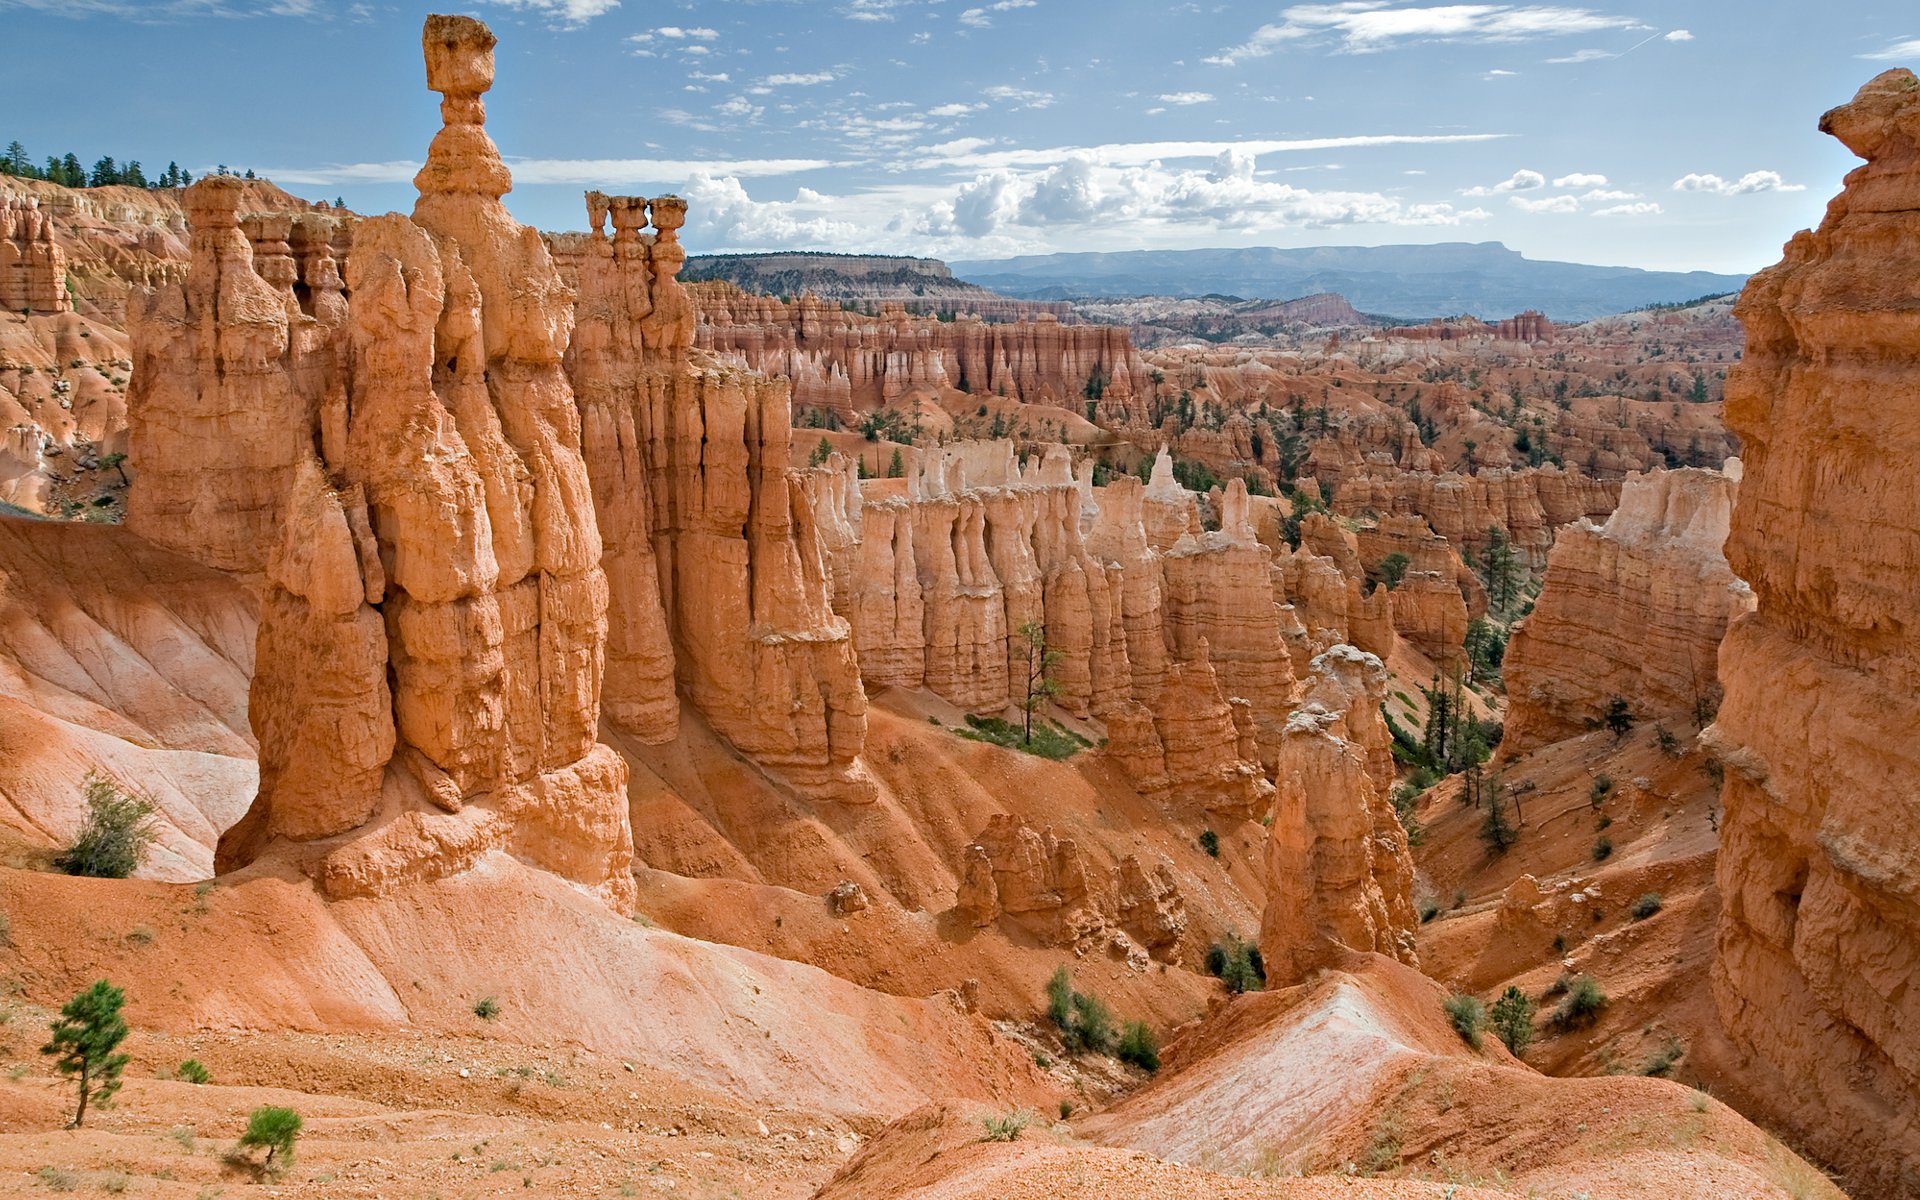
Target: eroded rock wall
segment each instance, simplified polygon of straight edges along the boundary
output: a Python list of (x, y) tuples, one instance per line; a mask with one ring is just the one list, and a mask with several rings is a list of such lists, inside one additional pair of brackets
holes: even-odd
[(1712, 980), (1714, 996), (1729, 1035), (1752, 1063), (1757, 1101), (1819, 1156), (1842, 1170), (1851, 1195), (1889, 1198), (1920, 1193), (1920, 905), (1920, 806), (1910, 782), (1920, 770), (1913, 730), (1920, 725), (1920, 509), (1912, 484), (1920, 453), (1920, 79), (1892, 69), (1822, 118), (1821, 127), (1863, 158), (1817, 230), (1794, 235), (1781, 262), (1752, 278), (1736, 310), (1747, 330), (1747, 351), (1728, 379), (1727, 423), (1741, 438), (1746, 469), (1726, 546), (1731, 568), (1754, 589), (1758, 609), (1729, 629), (1719, 660), (1726, 697), (1709, 736), (1727, 766), (1718, 878), (1723, 907)]
[(1600, 720), (1614, 696), (1626, 700), (1636, 720), (1661, 723), (1678, 736), (1692, 733), (1718, 702), (1717, 653), (1729, 621), (1752, 608), (1752, 591), (1731, 572), (1722, 549), (1738, 485), (1739, 461), (1731, 459), (1726, 473), (1693, 468), (1628, 476), (1615, 512), (1602, 527), (1582, 520), (1561, 530), (1532, 613), (1515, 627), (1503, 665), (1510, 706), (1502, 746), (1509, 753), (1523, 752), (1582, 732)]

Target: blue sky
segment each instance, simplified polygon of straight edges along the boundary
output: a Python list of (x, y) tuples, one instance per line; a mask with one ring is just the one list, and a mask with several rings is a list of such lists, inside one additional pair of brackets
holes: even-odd
[[(1634, 4), (1180, 4), (1051, 0), (733, 0), (471, 0), (445, 8), (485, 17), (502, 40), (488, 126), (515, 171), (514, 214), (544, 228), (582, 228), (581, 189), (686, 195), (694, 206), (685, 239), (693, 250), (807, 248), (976, 258), (1064, 250), (1499, 240), (1534, 257), (1676, 269), (1750, 270), (1775, 260), (1791, 232), (1814, 223), (1854, 159), (1814, 127), (1819, 115), (1887, 66), (1920, 67), (1920, 12), (1910, 0), (1672, 0)], [(0, 0), (0, 45), (31, 49), (0, 76), (0, 142), (19, 138), (36, 158), (65, 151), (205, 170), (218, 162), (253, 168), (314, 199), (340, 195), (361, 212), (411, 208), (411, 176), (439, 120), (420, 65), (417, 30), (428, 5), (342, 0)]]

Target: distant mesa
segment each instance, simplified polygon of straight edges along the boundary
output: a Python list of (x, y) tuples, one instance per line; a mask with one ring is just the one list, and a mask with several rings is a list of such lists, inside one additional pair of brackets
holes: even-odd
[(1739, 290), (1747, 276), (1703, 272), (1662, 272), (1529, 259), (1499, 242), (1364, 247), (1242, 248), (1066, 253), (952, 263), (958, 278), (1009, 296), (1039, 300), (1071, 300), (1082, 297), (1227, 295), (1290, 298), (1337, 292), (1360, 311), (1410, 320), (1464, 314), (1490, 321), (1534, 308), (1556, 321), (1576, 321)]

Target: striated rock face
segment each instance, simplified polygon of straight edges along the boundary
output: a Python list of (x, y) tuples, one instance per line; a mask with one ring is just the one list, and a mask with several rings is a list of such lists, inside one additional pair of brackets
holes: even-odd
[(1772, 1115), (1844, 1172), (1852, 1195), (1889, 1197), (1920, 1194), (1920, 895), (1919, 805), (1910, 783), (1920, 766), (1912, 731), (1920, 724), (1920, 594), (1913, 581), (1920, 554), (1920, 511), (1911, 482), (1920, 450), (1920, 328), (1915, 280), (1920, 277), (1920, 85), (1909, 71), (1893, 69), (1868, 82), (1851, 103), (1825, 114), (1820, 125), (1868, 163), (1852, 172), (1817, 231), (1795, 234), (1781, 263), (1753, 277), (1736, 309), (1747, 330), (1747, 351), (1728, 379), (1727, 423), (1742, 439), (1746, 469), (1726, 548), (1733, 571), (1753, 586), (1758, 610), (1730, 628), (1719, 659), (1726, 697), (1710, 735), (1727, 767), (1718, 880), (1723, 906), (1712, 989), (1728, 1034), (1762, 1071), (1753, 1088)]
[(39, 313), (70, 312), (73, 306), (67, 291), (65, 252), (55, 243), (52, 223), (33, 198), (0, 196), (0, 308), (10, 312)]
[(1332, 510), (1347, 516), (1415, 512), (1425, 517), (1433, 532), (1446, 539), (1456, 550), (1483, 556), (1488, 546), (1488, 528), (1498, 525), (1533, 567), (1543, 566), (1556, 529), (1583, 517), (1605, 518), (1615, 505), (1620, 484), (1592, 478), (1573, 468), (1501, 469), (1472, 474), (1368, 471), (1342, 477), (1333, 495)]
[(1414, 965), (1413, 866), (1405, 836), (1388, 798), (1394, 777), (1390, 735), (1379, 713), (1388, 682), (1385, 667), (1373, 655), (1340, 645), (1313, 659), (1303, 700), (1288, 722), (1280, 749), (1276, 799), (1267, 852), (1268, 893), (1259, 939), (1271, 986), (1288, 986), (1337, 958), (1343, 948), (1379, 952)]
[(699, 314), (698, 345), (739, 361), (751, 369), (792, 379), (794, 406), (830, 410), (845, 417), (895, 401), (914, 388), (947, 388), (1081, 410), (1087, 396), (1111, 394), (1117, 404), (1151, 391), (1147, 368), (1122, 328), (1104, 325), (1065, 325), (1052, 313), (1007, 323), (988, 323), (971, 314), (949, 321), (909, 314), (905, 308), (888, 302), (872, 317), (809, 294), (788, 303), (717, 281), (692, 285)]
[(573, 395), (560, 363), (572, 325), (572, 300), (535, 232), (515, 224), (499, 201), (510, 179), (482, 125), (494, 38), (477, 20), (431, 16), (423, 34), (429, 86), (442, 94), (443, 127), (430, 149), (414, 219), (392, 214), (359, 224), (342, 282), (322, 231), (272, 217), (238, 219), (239, 181), (205, 179), (187, 192), (195, 261), (187, 282), (139, 297), (133, 337), (145, 380), (134, 401), (135, 523), (156, 539), (255, 578), (264, 596), (249, 717), (260, 746), (261, 788), (246, 817), (220, 839), (215, 867), (232, 871), (280, 845), (334, 897), (366, 895), (460, 870), (491, 850), (505, 850), (626, 905), (633, 893), (623, 760), (597, 741), (608, 591)]
[(1625, 698), (1637, 720), (1663, 723), (1680, 734), (1711, 712), (1719, 697), (1715, 657), (1729, 621), (1752, 608), (1752, 592), (1729, 568), (1722, 550), (1738, 486), (1740, 460), (1729, 460), (1727, 473), (1690, 469), (1628, 476), (1618, 508), (1602, 528), (1582, 520), (1560, 531), (1534, 611), (1515, 627), (1503, 667), (1510, 704), (1502, 748), (1516, 754), (1580, 733), (1603, 716), (1611, 697)]
[(676, 277), (685, 257), (677, 239), (686, 205), (676, 198), (614, 197), (589, 193), (591, 226), (579, 265), (579, 318), (568, 360), (583, 417), (585, 455), (607, 548), (610, 623), (607, 698), (609, 720), (643, 742), (669, 741), (678, 731), (676, 688), (738, 749), (809, 795), (864, 802), (875, 793), (856, 762), (865, 740), (865, 703), (850, 626), (832, 607), (835, 593), (819, 516), (833, 507), (810, 502), (805, 480), (789, 470), (790, 412), (786, 386), (690, 351), (695, 323), (691, 300)]

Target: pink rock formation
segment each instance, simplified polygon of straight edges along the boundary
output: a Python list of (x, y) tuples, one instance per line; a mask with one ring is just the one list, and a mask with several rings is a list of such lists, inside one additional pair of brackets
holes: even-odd
[(1472, 475), (1372, 471), (1341, 478), (1331, 504), (1334, 511), (1349, 516), (1411, 512), (1424, 516), (1433, 530), (1463, 553), (1485, 554), (1490, 526), (1501, 527), (1515, 547), (1535, 567), (1543, 566), (1555, 529), (1583, 517), (1604, 518), (1615, 506), (1619, 484), (1590, 478), (1577, 469), (1537, 468), (1482, 470)]
[(1892, 1198), (1920, 1191), (1920, 909), (1919, 809), (1910, 783), (1920, 768), (1912, 731), (1920, 722), (1920, 596), (1912, 577), (1920, 555), (1920, 516), (1911, 479), (1920, 444), (1920, 339), (1914, 283), (1920, 259), (1920, 82), (1904, 69), (1882, 73), (1820, 124), (1862, 159), (1816, 231), (1795, 234), (1781, 263), (1753, 277), (1735, 309), (1747, 331), (1747, 353), (1728, 378), (1727, 423), (1743, 442), (1746, 470), (1726, 547), (1732, 570), (1753, 586), (1758, 611), (1732, 624), (1719, 658), (1726, 698), (1710, 736), (1727, 768), (1717, 879), (1723, 904), (1712, 990), (1727, 1030), (1748, 1061), (1756, 1104), (1842, 1170), (1852, 1195)]
[(134, 400), (134, 456), (146, 464), (132, 509), (141, 528), (214, 564), (255, 575), (265, 595), (249, 716), (260, 745), (261, 789), (246, 817), (222, 837), (215, 865), (231, 871), (281, 846), (334, 897), (372, 894), (462, 869), (489, 851), (504, 850), (587, 886), (618, 906), (633, 898), (624, 762), (597, 739), (608, 593), (574, 401), (560, 362), (572, 324), (571, 300), (536, 233), (513, 222), (499, 201), (510, 179), (482, 125), (495, 39), (477, 20), (430, 16), (422, 33), (430, 87), (442, 93), (443, 122), (421, 174), (414, 220), (391, 214), (358, 225), (341, 295), (325, 231), (271, 216), (238, 220), (239, 181), (212, 177), (188, 190), (195, 258), (189, 279), (140, 298), (134, 336), (146, 383)]
[(1302, 703), (1289, 720), (1281, 746), (1276, 799), (1267, 852), (1268, 893), (1259, 941), (1271, 986), (1287, 986), (1336, 958), (1344, 948), (1380, 952), (1413, 965), (1415, 919), (1411, 897), (1413, 866), (1406, 839), (1387, 795), (1394, 777), (1389, 734), (1379, 713), (1386, 694), (1386, 670), (1376, 657), (1342, 645), (1314, 659)]
[(1731, 571), (1722, 550), (1738, 485), (1739, 460), (1730, 460), (1728, 473), (1691, 469), (1628, 476), (1618, 507), (1602, 528), (1582, 520), (1560, 531), (1534, 611), (1514, 628), (1503, 668), (1510, 705), (1501, 747), (1508, 753), (1520, 753), (1584, 731), (1603, 716), (1612, 697), (1624, 698), (1639, 721), (1664, 723), (1676, 734), (1688, 733), (1710, 715), (1719, 697), (1715, 660), (1729, 621), (1752, 608), (1752, 592)]

